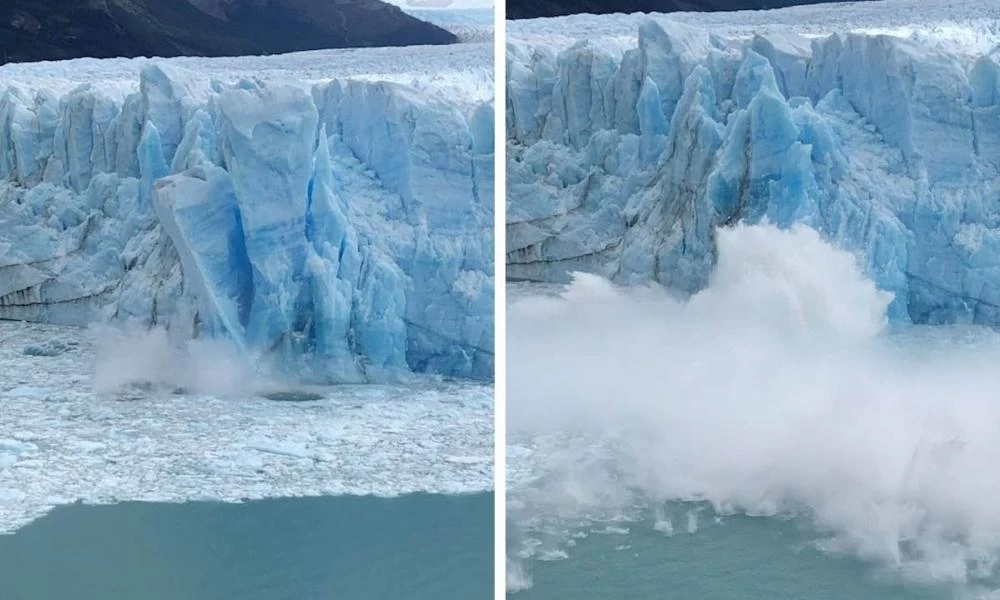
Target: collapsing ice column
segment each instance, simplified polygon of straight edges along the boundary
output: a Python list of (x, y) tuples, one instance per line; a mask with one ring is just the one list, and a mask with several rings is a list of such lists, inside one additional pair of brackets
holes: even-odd
[(0, 92), (0, 221), (5, 221), (0, 262), (0, 318), (83, 325), (96, 320), (138, 321), (194, 336), (225, 336), (248, 356), (269, 355), (284, 371), (322, 382), (376, 381), (397, 378), (413, 371), (482, 379), (493, 376), (492, 265), (493, 178), (492, 105), (486, 102), (464, 111), (396, 84), (341, 80), (312, 85), (208, 82), (193, 73), (165, 63), (143, 68), (139, 91), (119, 101), (86, 84), (64, 95), (10, 86)]

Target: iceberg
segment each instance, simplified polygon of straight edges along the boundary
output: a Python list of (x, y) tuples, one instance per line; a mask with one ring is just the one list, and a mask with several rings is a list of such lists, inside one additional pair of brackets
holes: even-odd
[(851, 254), (881, 289), (894, 294), (889, 317), (899, 322), (1000, 324), (1000, 36), (995, 29), (996, 7), (984, 3), (966, 11), (937, 1), (894, 0), (847, 8), (816, 6), (785, 10), (707, 15), (585, 15), (511, 23), (507, 54), (507, 145), (508, 151), (507, 274), (512, 281), (568, 282), (573, 271), (591, 272), (624, 284), (657, 281), (685, 296), (704, 289), (717, 259), (716, 230), (739, 222), (810, 226)]
[(318, 52), (262, 58), (80, 61), (7, 66), (0, 70), (0, 319), (79, 325), (95, 322), (132, 322), (166, 328), (181, 338), (224, 337), (249, 359), (265, 359), (287, 375), (324, 383), (389, 381), (413, 372), (491, 380), (493, 367), (493, 92), (469, 92), (487, 78), (486, 44), (429, 50), (428, 61), (450, 63), (450, 70), (432, 64), (428, 73), (370, 69), (401, 57), (399, 49)]

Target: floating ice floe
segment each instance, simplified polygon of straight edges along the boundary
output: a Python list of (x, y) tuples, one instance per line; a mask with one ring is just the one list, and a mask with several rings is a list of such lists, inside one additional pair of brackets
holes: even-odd
[[(92, 381), (92, 359), (97, 353), (87, 330), (0, 322), (0, 368), (16, 388), (0, 394), (0, 534), (13, 532), (61, 503), (82, 502), (156, 501), (179, 502), (195, 500), (238, 501), (255, 498), (318, 495), (396, 495), (418, 492), (459, 494), (492, 490), (493, 405), (491, 385), (418, 380), (405, 385), (365, 385), (325, 387), (317, 400), (306, 402), (277, 402), (252, 393), (227, 396), (198, 395), (154, 387), (133, 394), (95, 393)], [(54, 357), (25, 356), (19, 349), (55, 337), (72, 343), (76, 349)]]

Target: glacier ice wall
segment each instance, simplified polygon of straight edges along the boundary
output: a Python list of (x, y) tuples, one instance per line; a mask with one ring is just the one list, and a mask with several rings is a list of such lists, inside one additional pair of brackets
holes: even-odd
[(332, 382), (379, 381), (412, 371), (491, 379), (493, 364), (492, 105), (453, 105), (399, 84), (346, 79), (310, 84), (245, 80), (233, 84), (210, 81), (168, 63), (153, 63), (143, 68), (138, 92), (118, 95), (87, 84), (65, 93), (0, 80), (0, 318), (70, 324), (118, 320), (165, 326), (184, 336), (226, 336), (249, 357), (269, 356), (282, 370), (314, 380)]
[(897, 320), (926, 323), (967, 322), (1000, 325), (1000, 49), (971, 56), (912, 39), (869, 33), (843, 33), (807, 38), (789, 32), (730, 39), (685, 24), (648, 18), (630, 43), (582, 40), (565, 49), (516, 37), (508, 44), (507, 119), (508, 168), (507, 275), (513, 280), (566, 281), (571, 270), (593, 272), (624, 283), (654, 279), (686, 294), (705, 287), (716, 256), (715, 229), (740, 221), (809, 225), (854, 254), (880, 287), (895, 294), (889, 313)]

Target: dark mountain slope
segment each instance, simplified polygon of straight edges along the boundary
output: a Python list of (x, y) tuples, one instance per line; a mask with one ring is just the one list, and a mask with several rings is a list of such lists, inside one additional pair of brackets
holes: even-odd
[(455, 43), (453, 34), (407, 15), (396, 7), (377, 0), (193, 0), (4, 0), (0, 5), (0, 63), (95, 57), (175, 56), (184, 55), (217, 56), (268, 54), (326, 48)]
[(582, 13), (600, 14), (646, 12), (659, 12), (664, 13), (685, 11), (704, 12), (771, 9), (791, 6), (823, 3), (831, 0), (507, 0), (507, 19), (517, 19), (558, 16)]

